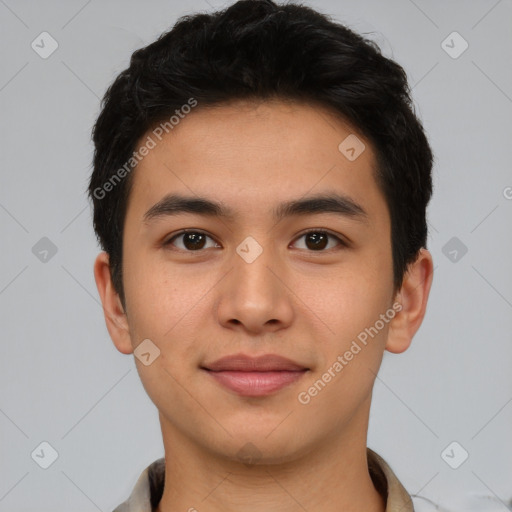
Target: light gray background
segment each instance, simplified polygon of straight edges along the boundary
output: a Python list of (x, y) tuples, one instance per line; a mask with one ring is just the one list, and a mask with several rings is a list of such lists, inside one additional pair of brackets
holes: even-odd
[[(1, 143), (0, 198), (0, 306), (2, 341), (0, 364), (0, 511), (110, 511), (127, 497), (143, 468), (164, 454), (157, 412), (140, 383), (133, 357), (119, 354), (108, 336), (93, 276), (93, 261), (99, 250), (92, 230), (91, 213), (85, 194), (92, 158), (91, 128), (99, 110), (99, 100), (115, 76), (128, 65), (132, 51), (152, 41), (181, 15), (225, 6), (218, 0), (169, 1), (29, 1), (0, 0), (0, 139)], [(435, 193), (429, 209), (430, 237), (428, 246), (435, 260), (435, 275), (427, 316), (409, 351), (399, 356), (387, 353), (375, 387), (368, 444), (386, 459), (410, 493), (425, 496), (449, 510), (506, 510), (512, 496), (512, 236), (511, 116), (512, 112), (512, 1), (311, 0), (307, 3), (377, 41), (386, 55), (396, 59), (408, 71), (416, 106), (435, 152)], [(51, 56), (43, 60), (30, 46), (43, 31), (48, 31), (60, 46)], [(458, 469), (452, 469), (440, 455), (455, 440), (470, 454)], [(30, 456), (46, 440), (58, 453), (58, 459), (45, 471)], [(470, 44), (457, 59), (447, 54), (441, 43), (455, 30)], [(31, 250), (42, 237), (47, 237), (56, 245), (57, 253), (42, 262)], [(469, 249), (455, 263), (442, 250), (454, 236)], [(461, 40), (448, 41), (452, 52), (460, 48)], [(451, 459), (461, 456), (458, 447)]]

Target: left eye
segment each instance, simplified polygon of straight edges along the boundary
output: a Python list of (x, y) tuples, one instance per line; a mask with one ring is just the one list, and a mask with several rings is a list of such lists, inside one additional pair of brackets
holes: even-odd
[[(188, 252), (196, 252), (205, 248), (205, 240), (208, 238), (213, 241), (213, 240), (210, 236), (203, 232), (194, 230), (195, 231), (184, 231), (175, 235), (163, 244), (166, 246), (169, 245), (174, 245), (174, 240), (182, 238), (182, 247), (177, 247), (181, 250)], [(323, 251), (329, 243), (329, 238), (330, 238), (338, 242), (338, 245), (346, 246), (345, 242), (335, 235), (324, 230), (311, 230), (299, 236), (296, 240), (307, 237), (306, 248), (316, 252)], [(219, 246), (214, 240), (214, 246), (220, 247)]]
[(307, 237), (306, 247), (313, 250), (318, 252), (324, 250), (328, 244), (328, 239), (330, 238), (337, 241), (339, 246), (346, 246), (345, 242), (335, 235), (326, 231), (322, 230), (311, 230), (307, 232), (302, 234), (297, 240), (302, 238)]

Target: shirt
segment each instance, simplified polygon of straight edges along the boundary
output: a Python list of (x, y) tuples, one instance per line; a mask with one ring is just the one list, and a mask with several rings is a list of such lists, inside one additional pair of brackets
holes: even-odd
[[(165, 458), (160, 458), (149, 465), (142, 473), (137, 481), (129, 498), (117, 507), (113, 512), (154, 512), (162, 496), (165, 478)], [(369, 472), (376, 489), (383, 497), (386, 503), (386, 512), (414, 512), (412, 499), (383, 458), (367, 447), (367, 455)]]

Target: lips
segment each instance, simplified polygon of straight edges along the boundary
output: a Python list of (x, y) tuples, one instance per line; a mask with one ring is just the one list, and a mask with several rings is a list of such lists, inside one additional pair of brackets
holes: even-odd
[(281, 356), (270, 354), (257, 357), (252, 357), (240, 354), (225, 357), (205, 366), (201, 367), (220, 385), (242, 396), (251, 397), (262, 397), (276, 392), (281, 389), (298, 381), (309, 369), (302, 365)]
[(308, 368), (282, 356), (272, 354), (268, 354), (256, 357), (253, 357), (242, 354), (236, 354), (221, 358), (210, 364), (205, 365), (203, 368), (214, 372), (223, 371), (263, 372), (284, 371), (300, 371), (307, 370)]

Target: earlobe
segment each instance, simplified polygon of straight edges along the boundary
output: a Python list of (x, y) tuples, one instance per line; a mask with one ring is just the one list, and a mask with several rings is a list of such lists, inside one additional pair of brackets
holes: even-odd
[(109, 261), (109, 255), (105, 252), (101, 252), (97, 257), (94, 264), (94, 274), (97, 287), (102, 303), (107, 329), (114, 344), (119, 351), (124, 354), (129, 354), (133, 353), (127, 318), (122, 306), (119, 296), (114, 287), (112, 282)]
[(426, 308), (433, 278), (433, 263), (431, 253), (425, 249), (421, 249), (416, 260), (410, 264), (405, 275), (401, 288), (397, 295), (396, 301), (401, 305), (401, 308), (390, 323), (387, 342), (385, 349), (393, 353), (401, 353), (408, 349), (425, 316)]

